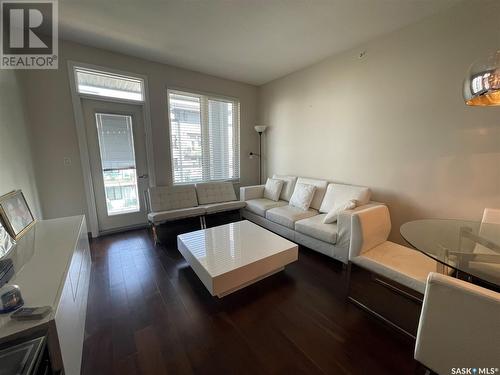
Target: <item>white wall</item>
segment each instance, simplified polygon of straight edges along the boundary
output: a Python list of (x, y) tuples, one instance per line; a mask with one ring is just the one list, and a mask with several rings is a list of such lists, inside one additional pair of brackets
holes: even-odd
[(23, 99), (20, 90), (18, 79), (18, 73), (11, 70), (0, 70), (0, 196), (13, 190), (21, 189), (35, 217), (41, 218), (41, 214), (33, 169), (31, 146)]
[[(431, 217), (480, 219), (484, 207), (500, 207), (500, 108), (472, 108), (464, 105), (461, 92), (463, 80), (468, 67), (474, 60), (500, 48), (500, 30), (498, 21), (500, 1), (468, 1), (423, 21), (265, 85), (259, 89), (259, 121), (270, 126), (266, 135), (268, 175), (275, 172), (323, 178), (353, 184), (366, 185), (373, 189), (374, 199), (388, 203), (393, 221), (392, 239), (399, 240), (399, 227), (404, 222), (416, 218)], [(358, 53), (366, 49), (366, 58), (358, 59)]]
[[(256, 183), (258, 178), (258, 160), (250, 160), (247, 156), (250, 151), (256, 151), (258, 147), (258, 135), (253, 129), (255, 122), (257, 94), (256, 87), (154, 62), (68, 42), (61, 42), (59, 68), (55, 71), (27, 71), (22, 74), (34, 139), (34, 152), (36, 159), (36, 173), (44, 215), (48, 218), (66, 216), (86, 212), (86, 205), (81, 165), (71, 99), (67, 67), (68, 60), (93, 64), (148, 76), (155, 168), (158, 185), (171, 183), (170, 145), (168, 127), (166, 89), (171, 87), (188, 89), (226, 95), (239, 98), (241, 106), (241, 183), (245, 185)], [(72, 159), (72, 166), (66, 166), (62, 163), (65, 156)]]

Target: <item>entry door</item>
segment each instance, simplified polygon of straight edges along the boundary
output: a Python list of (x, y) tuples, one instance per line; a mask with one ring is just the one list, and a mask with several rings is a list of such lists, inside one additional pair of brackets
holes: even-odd
[(146, 223), (146, 209), (144, 205), (144, 192), (148, 187), (147, 162), (142, 107), (131, 104), (124, 104), (82, 99), (85, 120), (93, 186), (99, 227), (100, 232), (110, 231), (135, 226)]

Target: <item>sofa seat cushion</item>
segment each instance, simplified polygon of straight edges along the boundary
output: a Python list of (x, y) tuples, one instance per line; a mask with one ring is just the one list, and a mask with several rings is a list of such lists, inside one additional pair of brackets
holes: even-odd
[(164, 211), (156, 212), (152, 212), (148, 214), (148, 220), (154, 224), (158, 224), (167, 221), (171, 221), (191, 217), (204, 215), (206, 211), (205, 207), (199, 206), (195, 207)]
[(260, 216), (265, 217), (267, 210), (277, 207), (284, 206), (288, 204), (288, 202), (281, 200), (276, 202), (269, 199), (263, 198), (257, 198), (259, 199), (254, 199), (246, 201), (246, 209)]
[(317, 211), (312, 209), (305, 210), (289, 205), (278, 207), (266, 211), (266, 218), (271, 221), (289, 228), (294, 230), (296, 221), (304, 219), (317, 215), (318, 213)]
[(208, 183), (200, 183), (196, 184), (196, 190), (198, 201), (200, 205), (204, 204), (221, 203), (219, 202), (235, 201), (237, 198), (235, 193), (233, 184), (230, 182), (212, 182)]
[(236, 201), (232, 201), (228, 202), (225, 202), (206, 205), (202, 206), (206, 209), (206, 214), (210, 214), (227, 211), (237, 210), (246, 206), (246, 202)]
[(295, 230), (300, 233), (307, 235), (314, 238), (328, 243), (335, 244), (337, 239), (337, 223), (328, 224), (324, 224), (323, 221), (326, 214), (320, 214), (315, 216), (295, 222)]
[(351, 261), (361, 267), (369, 270), (389, 279), (393, 280), (418, 292), (423, 294), (425, 290), (426, 282), (429, 273), (437, 270), (437, 262), (419, 252), (398, 244), (386, 240), (385, 242), (374, 248), (363, 253), (359, 256), (353, 258)]

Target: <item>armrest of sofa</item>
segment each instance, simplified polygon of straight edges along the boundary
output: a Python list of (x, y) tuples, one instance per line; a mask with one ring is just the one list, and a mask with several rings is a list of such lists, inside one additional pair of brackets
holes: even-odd
[(386, 205), (379, 203), (374, 202), (358, 207), (352, 210), (347, 210), (340, 214), (338, 218), (338, 233), (339, 239), (349, 246), (349, 259), (359, 255), (368, 250), (386, 241), (389, 235), (391, 228), (391, 223), (389, 211)]
[(264, 190), (265, 185), (253, 185), (255, 186), (250, 186), (240, 187), (240, 201), (247, 201), (253, 199), (263, 198)]

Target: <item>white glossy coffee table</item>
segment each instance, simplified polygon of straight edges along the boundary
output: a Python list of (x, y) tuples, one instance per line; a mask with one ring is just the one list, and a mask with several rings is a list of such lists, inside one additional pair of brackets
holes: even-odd
[(298, 245), (279, 236), (247, 220), (179, 235), (177, 239), (178, 249), (211, 294), (215, 296), (222, 297), (282, 270), (286, 265), (298, 260)]

